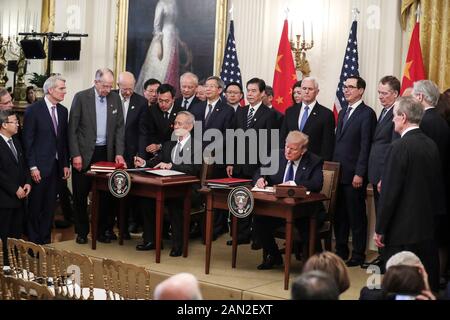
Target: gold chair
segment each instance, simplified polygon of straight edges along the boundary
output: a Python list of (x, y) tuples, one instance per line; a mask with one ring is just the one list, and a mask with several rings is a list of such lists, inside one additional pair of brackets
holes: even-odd
[(47, 259), (49, 266), (49, 279), (51, 279), (53, 283), (56, 298), (78, 300), (94, 300), (94, 263), (89, 257), (85, 255), (67, 251), (63, 251), (52, 248), (47, 249)]
[(103, 272), (104, 286), (106, 293), (106, 300), (121, 300), (140, 299), (149, 300), (151, 299), (150, 286), (150, 272), (144, 267), (138, 266), (120, 261), (116, 261), (108, 259), (103, 259)]
[(50, 300), (56, 298), (46, 285), (39, 284), (34, 281), (29, 281), (22, 278), (16, 278), (16, 277), (0, 275), (0, 279), (2, 290), (2, 299), (7, 300)]
[(31, 281), (35, 281), (46, 285), (47, 277), (47, 269), (45, 249), (41, 246), (31, 242), (25, 241), (21, 239), (8, 238), (7, 242), (8, 256), (11, 271), (11, 275)]

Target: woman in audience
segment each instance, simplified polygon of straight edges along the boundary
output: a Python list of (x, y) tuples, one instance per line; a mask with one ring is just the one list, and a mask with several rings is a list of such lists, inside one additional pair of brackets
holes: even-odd
[(328, 251), (324, 251), (324, 252), (316, 254), (310, 257), (305, 264), (303, 268), (303, 272), (309, 272), (307, 271), (317, 270), (322, 271), (330, 275), (335, 281), (340, 293), (341, 294), (347, 290), (350, 286), (350, 283), (348, 271), (344, 261), (340, 257), (333, 253)]
[(37, 100), (35, 90), (33, 86), (28, 86), (26, 89), (26, 101), (30, 104), (34, 103)]
[(429, 289), (427, 278), (428, 277), (422, 265), (415, 266), (401, 265), (396, 265), (390, 267), (385, 274), (381, 285), (385, 299), (404, 300), (434, 300), (436, 299)]

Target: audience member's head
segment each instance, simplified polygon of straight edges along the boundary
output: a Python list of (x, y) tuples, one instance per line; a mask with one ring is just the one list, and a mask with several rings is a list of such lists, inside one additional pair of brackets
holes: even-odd
[(421, 80), (414, 83), (413, 96), (415, 98), (422, 104), (424, 108), (432, 106), (436, 106), (440, 95), (439, 89), (435, 83), (430, 80)]
[(118, 77), (118, 85), (120, 94), (124, 99), (128, 99), (133, 95), (135, 87), (136, 81), (134, 76), (131, 72), (125, 71), (126, 72), (121, 72)]
[(196, 90), (199, 82), (198, 76), (193, 73), (189, 72), (186, 72), (180, 76), (180, 87), (183, 98), (188, 99), (189, 99), (196, 94)]
[(262, 102), (266, 85), (265, 81), (263, 79), (255, 78), (251, 78), (247, 83), (247, 100), (251, 106), (255, 106)]
[(262, 101), (265, 106), (271, 107), (272, 106), (272, 102), (274, 97), (274, 92), (272, 87), (270, 86), (266, 86), (265, 91), (265, 93)]
[(417, 126), (419, 125), (424, 113), (424, 110), (421, 103), (413, 97), (402, 97), (397, 100), (394, 106), (393, 116), (394, 115), (393, 121), (394, 123), (394, 129), (397, 133), (401, 134), (407, 129), (412, 126)]
[(161, 111), (165, 112), (169, 111), (172, 107), (174, 103), (175, 97), (175, 89), (172, 85), (168, 84), (163, 84), (159, 86), (157, 90), (158, 100), (157, 100), (159, 108), (161, 109)]
[(12, 98), (9, 92), (5, 89), (4, 88), (0, 88), (0, 110), (11, 110), (13, 107), (14, 106)]
[(397, 98), (398, 98), (400, 90), (400, 81), (396, 77), (392, 76), (384, 76), (380, 81), (378, 85), (378, 97), (381, 104), (384, 108), (390, 108), (394, 103)]
[(366, 87), (366, 83), (364, 79), (359, 76), (351, 76), (349, 77), (348, 77), (344, 84), (343, 90), (344, 92), (344, 96), (349, 105), (352, 105), (356, 103), (360, 100), (362, 99)]
[(313, 103), (316, 99), (319, 92), (319, 85), (317, 79), (313, 77), (307, 77), (302, 80), (301, 93), (302, 100), (305, 104), (309, 105)]
[(449, 100), (450, 98), (450, 88), (449, 88), (442, 93), (447, 96)]
[(95, 79), (94, 84), (97, 92), (99, 96), (104, 97), (105, 97), (109, 94), (113, 87), (114, 81), (114, 75), (113, 71), (107, 68), (101, 68), (103, 69), (98, 69), (95, 74)]
[(198, 84), (198, 86), (196, 92), (196, 96), (199, 100), (204, 101), (208, 100), (207, 99), (206, 95), (205, 80), (200, 80)]
[(413, 88), (411, 87), (407, 87), (409, 88), (406, 88), (403, 92), (401, 96), (404, 97), (412, 96), (413, 90)]
[(243, 91), (242, 86), (240, 83), (236, 82), (231, 82), (226, 86), (225, 91), (225, 96), (228, 104), (232, 106), (239, 104), (240, 102), (243, 97)]
[(316, 254), (310, 257), (306, 262), (303, 268), (303, 272), (309, 272), (307, 271), (317, 270), (322, 271), (330, 275), (335, 281), (340, 293), (345, 292), (350, 286), (350, 281), (348, 271), (344, 261), (340, 257), (333, 253), (328, 251), (324, 251), (324, 252)]
[(446, 121), (449, 126), (450, 126), (450, 95), (448, 96), (445, 94), (441, 94), (439, 98), (438, 102), (436, 106), (436, 110)]
[(147, 100), (149, 105), (156, 104), (157, 102), (157, 91), (161, 83), (159, 80), (153, 78), (147, 79), (144, 84), (144, 89), (143, 94), (144, 96)]
[(26, 89), (26, 101), (30, 104), (34, 103), (37, 100), (34, 86), (28, 86)]
[(414, 296), (420, 295), (422, 291), (426, 290), (426, 285), (423, 278), (419, 268), (415, 266), (405, 265), (394, 265), (389, 268), (386, 272), (383, 278), (381, 285), (386, 296), (393, 295), (405, 295)]
[(291, 300), (339, 300), (339, 291), (335, 282), (332, 277), (324, 272), (317, 270), (313, 270), (302, 274), (297, 278), (296, 278), (292, 284), (291, 293)]
[(294, 104), (298, 104), (302, 102), (302, 80), (295, 82), (292, 88), (292, 99)]
[(197, 279), (192, 274), (186, 273), (179, 273), (168, 278), (157, 285), (154, 292), (154, 300), (202, 300), (202, 297)]
[(389, 258), (389, 259), (386, 263), (386, 270), (388, 270), (391, 266), (404, 265), (411, 266), (415, 266), (422, 265), (422, 263), (418, 256), (412, 252), (408, 251), (403, 251), (396, 254)]

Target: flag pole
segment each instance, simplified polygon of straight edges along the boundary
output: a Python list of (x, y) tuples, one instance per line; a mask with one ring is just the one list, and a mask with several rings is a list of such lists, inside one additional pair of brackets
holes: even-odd
[(416, 18), (416, 22), (419, 23), (420, 21), (421, 11), (420, 4), (420, 0), (417, 5)]
[(360, 11), (359, 9), (355, 7), (355, 8), (352, 9), (352, 10), (353, 21), (356, 21), (358, 17), (359, 13), (360, 15)]
[(234, 4), (232, 4), (231, 9), (229, 11), (230, 16), (230, 20), (234, 20)]

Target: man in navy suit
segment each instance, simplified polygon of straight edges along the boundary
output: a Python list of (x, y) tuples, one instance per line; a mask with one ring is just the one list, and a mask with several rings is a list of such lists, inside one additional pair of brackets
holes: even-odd
[[(323, 183), (323, 160), (316, 155), (308, 151), (308, 144), (309, 140), (308, 136), (299, 131), (291, 131), (287, 136), (284, 150), (280, 148), (279, 155), (273, 155), (279, 157), (279, 169), (275, 175), (262, 177), (259, 169), (253, 180), (257, 187), (264, 188), (269, 185), (274, 185), (281, 184), (285, 182), (294, 181), (296, 185), (300, 185), (306, 187), (308, 191), (317, 192), (321, 191)], [(275, 241), (273, 233), (275, 229), (284, 223), (283, 219), (256, 215), (254, 219), (254, 224), (256, 236), (261, 243), (265, 253), (263, 261), (257, 268), (261, 270), (271, 269), (276, 265), (282, 265), (282, 258)], [(308, 223), (302, 219), (296, 219), (296, 225), (303, 239), (306, 236)], [(320, 210), (323, 206), (321, 203), (305, 206), (302, 211), (307, 210), (311, 215)]]
[(68, 126), (68, 110), (61, 104), (66, 93), (65, 79), (60, 76), (51, 76), (44, 84), (45, 99), (36, 102), (29, 106), (25, 112), (23, 138), (26, 154), (26, 158), (33, 182), (33, 190), (30, 195), (29, 201), (28, 224), (28, 232), (29, 240), (38, 244), (46, 244), (51, 242), (51, 230), (57, 198), (61, 185), (61, 179), (67, 180), (70, 176), (69, 163), (68, 138), (67, 134)]
[(175, 106), (180, 108), (186, 111), (190, 111), (191, 107), (197, 103), (202, 101), (196, 97), (196, 93), (199, 81), (198, 76), (190, 72), (187, 72), (180, 76), (180, 88), (182, 96), (175, 100)]
[(1, 262), (8, 266), (7, 241), (7, 237), (16, 238), (20, 238), (22, 234), (22, 222), (25, 203), (24, 200), (29, 194), (31, 190), (31, 178), (29, 169), (26, 165), (20, 142), (17, 137), (17, 133), (19, 125), (17, 117), (11, 110), (4, 110), (0, 109), (0, 238), (4, 246), (0, 250), (3, 250), (3, 261)]
[(279, 111), (274, 108), (273, 107), (272, 103), (274, 96), (274, 92), (272, 87), (270, 86), (266, 86), (265, 91), (265, 93), (263, 99), (263, 103), (273, 111), (275, 119), (274, 122), (274, 128), (276, 129), (280, 129), (282, 125), (284, 117), (284, 115)]
[(353, 249), (351, 259), (346, 263), (349, 267), (361, 265), (365, 259), (367, 236), (367, 221), (365, 200), (366, 196), (368, 161), (373, 134), (377, 121), (375, 112), (363, 102), (362, 98), (366, 85), (365, 80), (358, 76), (351, 76), (344, 82), (344, 95), (349, 107), (339, 113), (333, 161), (341, 163), (341, 178), (338, 191), (337, 205), (334, 224), (334, 229), (336, 237), (336, 253), (344, 260), (349, 259), (348, 237), (351, 228)]
[[(383, 109), (378, 120), (373, 137), (372, 142), (368, 165), (368, 180), (373, 186), (374, 201), (376, 214), (378, 213), (378, 205), (381, 186), (381, 179), (384, 168), (386, 155), (392, 142), (400, 137), (394, 130), (393, 113), (394, 104), (400, 92), (400, 82), (395, 76), (385, 76), (380, 81), (378, 87), (378, 96)], [(382, 265), (382, 261), (378, 258), (369, 263), (364, 265), (366, 268), (370, 264)]]
[(240, 103), (243, 98), (243, 93), (242, 86), (240, 83), (236, 82), (232, 82), (225, 86), (225, 96), (227, 104), (231, 106), (234, 110), (236, 112), (240, 106)]
[[(221, 101), (220, 96), (225, 85), (223, 81), (219, 77), (211, 76), (206, 81), (204, 85), (207, 101), (195, 104), (190, 110), (195, 117), (195, 121), (202, 121), (202, 138), (205, 131), (212, 129), (220, 130), (223, 138), (226, 134), (226, 129), (231, 129), (234, 118), (234, 109), (226, 103)], [(219, 235), (228, 231), (228, 225), (227, 221), (228, 215), (228, 211), (216, 210), (214, 217), (214, 227), (213, 238), (217, 238)], [(221, 147), (217, 146), (216, 147), (214, 156), (218, 156), (217, 151), (221, 151), (222, 155), (222, 159), (217, 159), (213, 169), (212, 178), (222, 178), (226, 176), (225, 166), (224, 163), (226, 153), (225, 148), (225, 138)], [(202, 140), (203, 146), (203, 150), (210, 143), (203, 138)], [(219, 148), (222, 150), (217, 150)]]
[(299, 130), (310, 136), (309, 150), (321, 157), (326, 161), (330, 161), (333, 155), (334, 144), (335, 136), (334, 132), (335, 126), (334, 116), (331, 110), (319, 104), (316, 99), (319, 92), (319, 86), (317, 80), (312, 77), (307, 77), (301, 81), (301, 92), (302, 102), (298, 103), (287, 109), (281, 129), (280, 137), (280, 141), (284, 142), (288, 133), (293, 130)]

